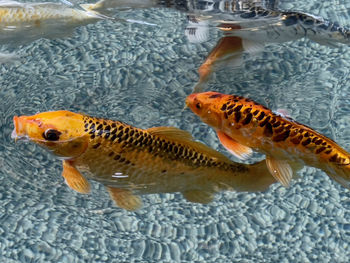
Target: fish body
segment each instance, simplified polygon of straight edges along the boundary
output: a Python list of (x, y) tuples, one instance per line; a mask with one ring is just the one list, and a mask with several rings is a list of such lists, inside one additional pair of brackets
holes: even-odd
[(30, 42), (40, 38), (52, 38), (68, 36), (71, 34), (76, 27), (92, 23), (105, 18), (105, 17), (94, 11), (89, 11), (74, 8), (58, 3), (45, 2), (41, 3), (23, 3), (12, 1), (7, 1), (5, 2), (0, 2), (0, 44), (22, 44)]
[(301, 165), (307, 165), (322, 169), (332, 178), (344, 186), (350, 188), (350, 154), (332, 140), (312, 129), (295, 121), (288, 117), (273, 112), (269, 109), (247, 98), (239, 96), (222, 94), (215, 92), (205, 92), (189, 95), (186, 100), (186, 103), (194, 113), (198, 115), (203, 121), (215, 129), (221, 142), (232, 154), (241, 159), (245, 159), (249, 157), (253, 150), (260, 152), (266, 155), (266, 159), (267, 165), (272, 175), (286, 187), (292, 178), (291, 173), (294, 167)]
[(224, 190), (249, 191), (263, 191), (276, 181), (268, 172), (265, 162), (250, 165), (234, 163), (223, 155), (194, 140), (187, 132), (171, 127), (163, 127), (151, 128), (146, 130), (133, 127), (122, 122), (96, 118), (67, 111), (43, 112), (33, 116), (14, 117), (15, 128), (12, 136), (17, 139), (28, 139), (51, 151), (55, 155), (63, 159), (63, 176), (70, 187), (81, 193), (89, 193), (89, 184), (83, 175), (105, 185), (118, 206), (130, 210), (140, 207), (141, 201), (137, 195), (142, 194), (181, 192), (187, 200), (194, 202), (207, 203), (211, 201), (216, 192)]

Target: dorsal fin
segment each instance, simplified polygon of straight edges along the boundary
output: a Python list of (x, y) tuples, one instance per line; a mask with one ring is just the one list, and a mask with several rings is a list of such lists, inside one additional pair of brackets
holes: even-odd
[(194, 141), (194, 139), (190, 133), (186, 131), (173, 127), (153, 127), (155, 128), (150, 128), (146, 130), (152, 135), (164, 138), (165, 139), (186, 145), (193, 148), (193, 149), (197, 151), (205, 154), (211, 157), (216, 158), (221, 161), (226, 162), (232, 162), (226, 156), (222, 154), (200, 142)]
[(148, 132), (152, 135), (158, 136), (160, 137), (167, 138), (171, 140), (193, 140), (193, 139), (192, 135), (188, 132), (177, 128), (175, 127), (170, 127), (163, 126), (159, 127), (155, 127), (147, 129)]

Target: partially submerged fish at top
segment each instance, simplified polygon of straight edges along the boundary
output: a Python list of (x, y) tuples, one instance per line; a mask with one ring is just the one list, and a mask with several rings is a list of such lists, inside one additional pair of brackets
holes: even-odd
[(69, 36), (76, 27), (93, 23), (106, 18), (106, 16), (104, 16), (95, 11), (88, 11), (81, 9), (75, 8), (59, 3), (44, 2), (42, 3), (23, 3), (12, 1), (0, 1), (0, 44), (18, 45), (28, 43), (40, 38), (53, 38)]
[(189, 133), (172, 127), (159, 127), (147, 129), (139, 129), (118, 121), (94, 118), (89, 116), (66, 111), (43, 112), (32, 116), (14, 116), (14, 130), (11, 136), (17, 140), (27, 139), (47, 149), (63, 160), (63, 170), (62, 175), (70, 188), (81, 193), (88, 193), (90, 189), (86, 176), (101, 183), (107, 187), (111, 197), (119, 207), (130, 210), (134, 210), (141, 207), (142, 202), (138, 194), (181, 192), (188, 201), (202, 203), (207, 203), (213, 200), (214, 194), (223, 190), (248, 191), (263, 191), (276, 181), (269, 173), (264, 161), (251, 165), (235, 163), (224, 156), (201, 143), (194, 141)]
[(161, 8), (169, 8), (178, 10), (193, 15), (201, 16), (202, 15), (213, 15), (217, 13), (228, 13), (245, 10), (253, 6), (260, 6), (269, 9), (277, 9), (279, 0), (227, 0), (190, 0), (149, 0), (99, 0), (98, 2), (89, 4), (82, 4), (82, 7), (87, 10), (93, 10), (98, 11), (104, 14), (107, 13), (111, 14), (117, 11), (128, 9)]
[(268, 0), (265, 1), (261, 0), (233, 0), (229, 1), (223, 0), (193, 0), (195, 1), (183, 0), (176, 1), (168, 0), (135, 0), (131, 1), (121, 0), (101, 0), (94, 4), (86, 4), (82, 6), (88, 10), (93, 10), (108, 14), (115, 13), (125, 8), (148, 8), (161, 7), (172, 8), (188, 14), (189, 24), (184, 31), (190, 42), (198, 43), (208, 40), (212, 35), (217, 36), (209, 32), (211, 28), (219, 29), (224, 33), (223, 37), (213, 49), (206, 60), (199, 69), (200, 80), (195, 89), (201, 90), (213, 72), (224, 67), (237, 67), (241, 65), (243, 61), (243, 52), (251, 54), (262, 50), (266, 44), (273, 43), (281, 43), (300, 39), (305, 37), (323, 45), (336, 46), (340, 43), (350, 45), (350, 34), (348, 29), (321, 17), (306, 13), (295, 11), (286, 11), (278, 9), (278, 1)]
[[(289, 41), (306, 37), (321, 44), (336, 45), (337, 43), (350, 44), (350, 34), (348, 29), (321, 17), (302, 12), (294, 11), (286, 11), (278, 9), (278, 1), (268, 0), (237, 0), (228, 1), (224, 0), (206, 0), (208, 1), (196, 0), (192, 1), (184, 0), (175, 1), (169, 0), (135, 0), (131, 1), (121, 0), (101, 0), (94, 4), (86, 4), (80, 5), (87, 10), (98, 11), (103, 14), (107, 12), (109, 15), (114, 9), (114, 12), (124, 8), (150, 8), (161, 7), (172, 8), (187, 13), (190, 17), (192, 22), (206, 20), (210, 22), (207, 26), (214, 26), (225, 32), (225, 35), (236, 36), (259, 43), (279, 43)], [(193, 34), (197, 30), (191, 30)]]
[(350, 189), (350, 154), (332, 140), (322, 135), (316, 131), (295, 121), (290, 118), (273, 112), (264, 106), (244, 97), (232, 95), (228, 95), (215, 92), (206, 92), (188, 95), (186, 103), (193, 112), (200, 117), (202, 121), (213, 127), (216, 131), (219, 139), (225, 148), (237, 157), (243, 160), (249, 158), (253, 150), (260, 152), (266, 155), (266, 160), (267, 166), (274, 177), (285, 186), (288, 186), (293, 174), (293, 167), (304, 165), (312, 166), (321, 169), (325, 172), (332, 178), (345, 187)]
[(301, 12), (287, 11), (282, 11), (275, 9), (269, 10), (259, 6), (257, 7), (252, 7), (247, 10), (234, 13), (230, 19), (228, 15), (223, 19), (215, 21), (216, 27), (223, 31), (224, 35), (218, 42), (209, 55), (200, 67), (198, 71), (200, 79), (194, 91), (197, 92), (202, 90), (212, 73), (222, 68), (238, 68), (243, 62), (243, 53), (256, 54), (264, 49), (266, 44), (275, 43), (280, 43), (297, 40), (303, 38), (307, 38), (320, 44), (332, 47), (337, 47), (341, 44), (350, 45), (350, 32), (348, 28), (342, 27), (335, 23), (317, 16)]

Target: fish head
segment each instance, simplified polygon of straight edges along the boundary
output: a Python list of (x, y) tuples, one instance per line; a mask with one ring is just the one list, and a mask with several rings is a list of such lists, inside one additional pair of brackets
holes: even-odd
[(221, 100), (225, 99), (227, 95), (216, 92), (204, 92), (202, 93), (194, 93), (189, 95), (186, 99), (186, 105), (207, 124), (216, 128), (219, 128), (221, 125), (221, 117), (220, 110)]
[(31, 141), (49, 150), (55, 155), (64, 159), (73, 159), (84, 153), (88, 145), (88, 140), (87, 133), (84, 129), (84, 116), (82, 115), (67, 111), (53, 111), (51, 112), (45, 112), (30, 116), (14, 116), (13, 120), (14, 124), (14, 129), (11, 136), (15, 141), (20, 140)]

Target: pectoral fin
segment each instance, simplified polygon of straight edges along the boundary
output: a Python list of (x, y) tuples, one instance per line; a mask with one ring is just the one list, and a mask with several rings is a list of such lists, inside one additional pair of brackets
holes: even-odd
[(266, 156), (266, 164), (269, 171), (275, 179), (283, 185), (283, 186), (288, 187), (293, 176), (293, 171), (291, 167), (287, 161), (283, 160), (275, 159), (269, 156)]
[(203, 191), (197, 190), (192, 190), (190, 191), (186, 191), (182, 193), (185, 199), (191, 202), (199, 203), (204, 204), (210, 203), (214, 198), (214, 194), (210, 192)]
[(220, 141), (225, 148), (232, 154), (236, 157), (242, 160), (245, 160), (251, 157), (252, 153), (252, 149), (239, 143), (221, 131), (217, 131), (217, 135)]
[(132, 211), (136, 210), (142, 207), (142, 201), (140, 197), (132, 194), (131, 190), (121, 189), (117, 188), (107, 187), (107, 189), (111, 197), (118, 207), (131, 211)]
[(83, 176), (71, 163), (67, 161), (63, 161), (63, 168), (62, 175), (65, 179), (67, 185), (72, 189), (80, 193), (85, 194), (89, 193), (90, 191), (90, 185), (89, 183)]

